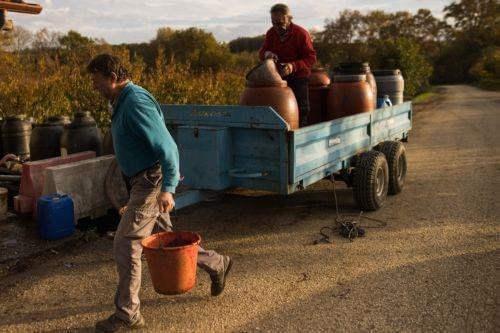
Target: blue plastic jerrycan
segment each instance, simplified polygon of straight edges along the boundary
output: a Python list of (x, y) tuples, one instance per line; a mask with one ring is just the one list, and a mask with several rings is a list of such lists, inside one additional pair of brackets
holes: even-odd
[(48, 240), (55, 240), (69, 236), (73, 234), (75, 230), (74, 215), (74, 206), (73, 201), (67, 194), (53, 194), (40, 197), (37, 202), (37, 217), (38, 229), (41, 237)]

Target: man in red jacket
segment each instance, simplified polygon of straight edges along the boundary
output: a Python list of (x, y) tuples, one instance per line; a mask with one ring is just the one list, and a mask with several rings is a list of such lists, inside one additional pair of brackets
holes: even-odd
[(308, 77), (311, 71), (311, 67), (316, 61), (316, 53), (313, 47), (312, 41), (308, 31), (292, 22), (292, 17), (288, 6), (284, 4), (276, 4), (270, 9), (272, 24), (274, 26), (267, 31), (264, 42), (259, 52), (260, 60), (272, 58), (277, 62), (280, 75), (287, 81), (288, 85), (293, 91), (296, 97), (298, 103), (300, 116), (300, 127), (307, 126), (307, 118), (309, 111)]

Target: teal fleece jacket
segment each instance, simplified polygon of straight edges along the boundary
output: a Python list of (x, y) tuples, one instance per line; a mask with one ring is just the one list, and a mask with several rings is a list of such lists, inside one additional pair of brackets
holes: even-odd
[(177, 146), (166, 127), (162, 112), (158, 103), (150, 93), (141, 87), (129, 82), (122, 90), (114, 106), (111, 128), (114, 148), (117, 160), (122, 170), (127, 176), (131, 177), (159, 162), (161, 166), (163, 177), (161, 191), (175, 193), (175, 189), (179, 181), (179, 158)]

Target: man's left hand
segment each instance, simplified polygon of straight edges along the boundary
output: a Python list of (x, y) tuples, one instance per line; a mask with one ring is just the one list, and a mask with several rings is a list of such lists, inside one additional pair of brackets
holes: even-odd
[(280, 67), (280, 74), (282, 77), (286, 77), (289, 75), (293, 72), (293, 65), (290, 63), (282, 63)]
[(172, 211), (175, 206), (175, 202), (173, 196), (173, 194), (169, 192), (161, 192), (158, 197), (158, 201), (159, 205), (160, 213), (168, 213)]

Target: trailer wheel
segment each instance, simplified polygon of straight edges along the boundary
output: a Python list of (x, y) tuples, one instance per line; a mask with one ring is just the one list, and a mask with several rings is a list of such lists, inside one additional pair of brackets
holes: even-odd
[(407, 166), (406, 151), (405, 147), (401, 142), (395, 141), (384, 141), (378, 145), (375, 149), (381, 152), (385, 155), (388, 164), (389, 172), (389, 181), (388, 194), (392, 194), (392, 195), (400, 193), (402, 191), (405, 181), (407, 170)]
[(376, 151), (370, 151), (360, 155), (353, 173), (353, 195), (356, 202), (362, 210), (378, 210), (384, 203), (388, 193), (389, 172), (387, 162), (383, 153)]

